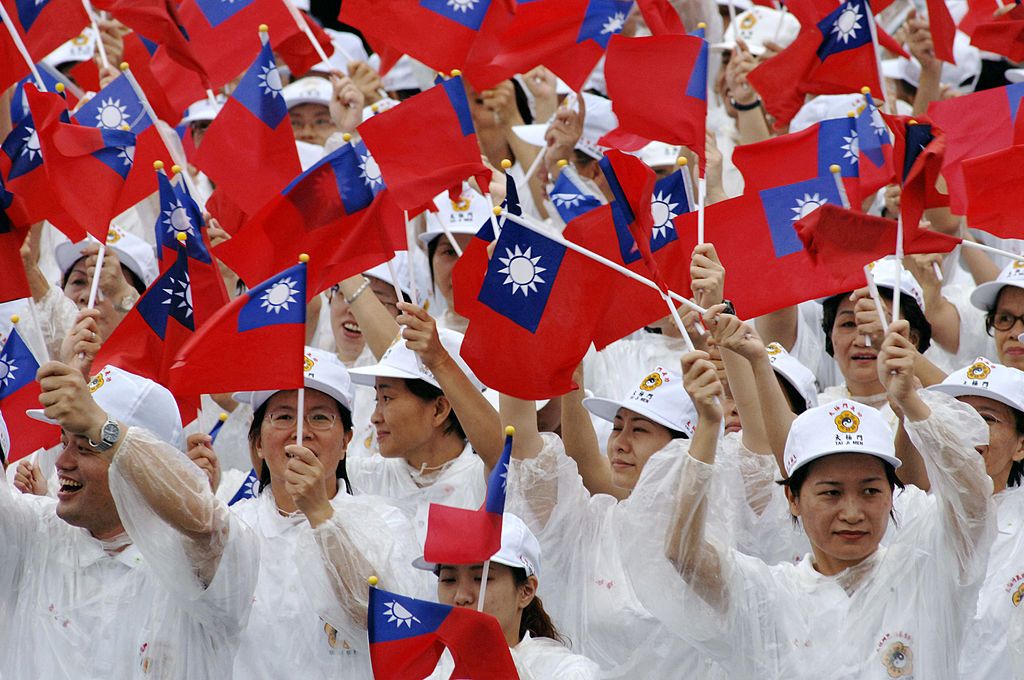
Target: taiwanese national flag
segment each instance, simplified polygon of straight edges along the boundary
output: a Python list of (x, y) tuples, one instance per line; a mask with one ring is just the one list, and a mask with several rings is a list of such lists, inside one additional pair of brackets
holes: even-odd
[(507, 431), (503, 453), (488, 477), (486, 500), (480, 509), (472, 510), (434, 503), (430, 503), (423, 559), (427, 562), (435, 564), (475, 564), (489, 561), (501, 548), (502, 521), (505, 505), (507, 481), (513, 434)]
[(446, 647), (456, 663), (452, 678), (472, 678), (476, 680), (518, 680), (518, 675), (504, 635), (498, 622), (493, 616), (467, 608), (444, 605), (395, 594), (375, 587), (370, 587), (367, 626), (373, 676), (378, 680), (405, 680), (428, 677), (432, 674)]
[(946, 132), (946, 145), (942, 173), (947, 182), (951, 212), (962, 215), (966, 213), (967, 199), (961, 164), (965, 159), (1005, 149), (1012, 145), (1014, 129), (1024, 92), (1024, 82), (1004, 86), (946, 100), (933, 102), (928, 106), (928, 114), (931, 120)]
[[(459, 192), (463, 180), (471, 176), (476, 178), (478, 186), (484, 189), (489, 186), (490, 172), (481, 162), (481, 154), (461, 76), (439, 82), (433, 87), (362, 123), (358, 128), (363, 141), (377, 163), (384, 181), (398, 206), (405, 210), (420, 210), (431, 204), (434, 197), (445, 190)], [(206, 148), (209, 131), (200, 150)]]
[[(7, 190), (12, 194), (5, 206), (5, 212), (15, 225), (25, 227), (47, 218), (55, 209), (52, 191), (45, 170), (35, 122), (30, 111), (21, 118), (0, 146), (0, 176)], [(84, 237), (84, 233), (77, 233), (76, 236)]]
[(883, 118), (870, 93), (864, 93), (865, 105), (855, 118), (855, 130), (857, 137), (860, 197), (865, 198), (892, 182), (897, 174), (893, 162), (893, 149), (890, 133)]
[(340, 20), (371, 36), (375, 43), (382, 43), (423, 63), (438, 71), (449, 72), (454, 69), (462, 69), (472, 79), (468, 56), (475, 42), (479, 40), (485, 41), (502, 30), (512, 18), (515, 4), (512, 0), (394, 0), (385, 3), (371, 0), (346, 0), (341, 5)]
[(251, 214), (267, 203), (301, 172), (295, 141), (288, 115), (288, 109), (281, 93), (282, 83), (275, 62), (271, 44), (262, 46), (255, 60), (206, 132), (196, 158), (197, 164), (221, 190), (238, 205)]
[[(180, 348), (170, 368), (168, 387), (175, 395), (228, 392), (264, 389), (297, 389), (303, 386), (303, 359), (306, 313), (306, 265), (301, 263), (281, 272), (244, 293), (219, 310)], [(237, 360), (244, 355), (245, 361)]]
[(395, 205), (376, 170), (373, 160), (363, 145), (344, 144), (304, 172), (258, 213), (234, 236), (217, 247), (215, 254), (245, 281), (258, 281), (293, 262), (304, 252), (315, 254), (309, 261), (307, 294), (311, 297), (344, 279), (383, 263), (394, 257), (395, 244), (404, 249), (404, 217), (400, 209)]
[[(21, 37), (33, 61), (40, 61), (67, 41), (79, 35), (90, 21), (80, 0), (1, 0), (13, 23), (12, 27)], [(29, 73), (29, 69), (5, 26), (0, 31), (0, 92), (5, 91)]]
[(942, 207), (949, 205), (949, 197), (939, 192), (936, 187), (945, 154), (946, 136), (923, 116), (918, 121), (905, 116), (886, 116), (896, 140), (893, 156), (894, 166), (898, 169), (901, 187), (900, 210), (905, 228), (913, 229), (918, 226), (925, 208)]
[(1006, 149), (966, 160), (962, 163), (968, 201), (967, 210), (967, 222), (969, 227), (983, 230), (1002, 238), (1024, 239), (1024, 144), (1019, 144)]
[(155, 55), (161, 50), (161, 46), (148, 40), (137, 33), (133, 32), (124, 36), (123, 60), (131, 65), (133, 75), (159, 119), (173, 124), (180, 120), (185, 109), (193, 103), (206, 97), (205, 89), (199, 76), (170, 58), (154, 62)]
[[(485, 226), (457, 264), (453, 274), (457, 311), (470, 319), (460, 353), (483, 383), (491, 388), (520, 399), (535, 400), (559, 396), (573, 389), (572, 374), (586, 353), (597, 330), (605, 321), (609, 298), (618, 284), (617, 273), (544, 236), (506, 219), (489, 262), (484, 245), (491, 236), (489, 224)], [(458, 300), (468, 295), (474, 303), (460, 305)]]
[(479, 89), (490, 88), (518, 73), (524, 73), (542, 63), (555, 73), (575, 91), (581, 90), (607, 48), (611, 37), (621, 32), (633, 4), (632, 0), (535, 0), (518, 3), (513, 20), (498, 36), (476, 43), (465, 70), (472, 83)]
[(26, 232), (16, 227), (8, 212), (14, 197), (4, 188), (2, 177), (0, 177), (0, 271), (4, 271), (4, 276), (0, 278), (0, 303), (27, 297), (31, 295), (20, 253), (21, 246), (26, 236)]
[(134, 83), (130, 72), (125, 71), (79, 108), (72, 118), (73, 122), (97, 128), (105, 132), (127, 130), (135, 135), (135, 145), (119, 157), (119, 171), (127, 172), (127, 179), (116, 209), (118, 213), (128, 209), (157, 190), (157, 185), (152, 169), (154, 161), (170, 156), (143, 96)]
[(801, 30), (795, 41), (776, 56), (762, 63), (749, 74), (749, 81), (761, 96), (767, 111), (775, 117), (777, 127), (785, 127), (804, 103), (806, 94), (841, 94), (859, 92), (865, 85), (878, 94), (882, 92), (878, 58), (874, 45), (873, 34), (875, 27), (872, 10), (868, 0), (849, 0), (835, 7), (828, 15), (801, 17)]
[(9, 336), (0, 347), (0, 407), (10, 432), (12, 448), (7, 457), (8, 464), (18, 461), (40, 448), (47, 448), (60, 442), (60, 430), (58, 426), (38, 421), (27, 416), (26, 410), (39, 408), (40, 387), (35, 378), (39, 365), (32, 353), (21, 337), (16, 328), (12, 328)]
[(573, 166), (568, 165), (562, 169), (549, 194), (549, 198), (562, 220), (567, 224), (577, 217), (603, 205), (603, 198), (593, 193), (584, 186), (578, 174)]
[(979, 22), (975, 27), (971, 36), (971, 43), (979, 49), (996, 53), (1007, 57), (1010, 61), (1015, 63), (1024, 61), (1024, 8), (1018, 2), (1015, 8), (1004, 15)]
[(92, 127), (64, 122), (62, 114), (66, 114), (65, 101), (57, 95), (38, 92), (33, 86), (26, 88), (33, 116), (38, 125), (37, 133), (40, 152), (47, 158), (44, 167), (57, 202), (74, 223), (100, 240), (105, 240), (112, 219), (123, 210), (128, 178), (132, 165), (136, 136), (130, 131)]
[[(175, 260), (148, 288), (101, 347), (96, 359), (99, 365), (114, 365), (164, 385), (169, 384), (169, 370), (176, 354), (194, 334), (196, 326), (189, 267), (190, 259), (184, 247), (180, 247)], [(200, 405), (198, 396), (191, 387), (182, 393), (173, 390), (183, 420), (190, 422), (196, 415)], [(214, 310), (207, 310), (208, 315)]]
[[(40, 61), (35, 65), (47, 92), (56, 92), (58, 82), (66, 88), (62, 94), (65, 98), (70, 109), (74, 109), (79, 100), (75, 93), (81, 94), (82, 90), (66, 76), (44, 62)], [(17, 125), (23, 117), (29, 114), (28, 102), (24, 90), (24, 86), (29, 83), (35, 84), (34, 77), (30, 74), (21, 79), (15, 86), (12, 95), (10, 105), (11, 125)]]
[[(701, 36), (663, 35), (637, 38), (615, 36), (610, 40), (604, 68), (607, 89), (619, 127), (603, 136), (599, 144), (634, 152), (652, 140), (687, 146), (700, 156), (703, 170), (707, 103), (706, 97), (707, 83), (708, 44)], [(644, 78), (638, 78), (637, 73), (645, 73)]]

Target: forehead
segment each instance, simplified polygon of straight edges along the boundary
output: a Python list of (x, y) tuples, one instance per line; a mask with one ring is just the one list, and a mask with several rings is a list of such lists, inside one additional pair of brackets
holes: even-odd
[(400, 378), (386, 377), (375, 377), (375, 388), (383, 390), (388, 390), (394, 392), (409, 392), (407, 384), (405, 380)]
[(312, 117), (324, 115), (330, 115), (329, 107), (316, 103), (310, 103), (308, 102), (296, 105), (289, 109), (289, 115), (293, 117), (297, 115), (301, 117)]
[(394, 301), (397, 297), (393, 286), (385, 281), (374, 277), (367, 277), (370, 282), (370, 288), (378, 298), (386, 298)]
[[(267, 409), (270, 410), (280, 408), (295, 408), (297, 403), (297, 390), (285, 390), (277, 392), (268, 399), (267, 404)], [(314, 407), (325, 407), (334, 404), (334, 399), (328, 395), (316, 389), (306, 387), (304, 395), (304, 405), (307, 410)]]
[(1004, 309), (1014, 311), (1018, 311), (1024, 308), (1024, 289), (1016, 286), (1004, 286), (999, 293), (996, 304), (996, 308), (1001, 310)]
[(826, 456), (811, 463), (807, 478), (808, 483), (824, 479), (839, 481), (857, 481), (871, 477), (885, 477), (885, 467), (882, 460), (872, 455), (856, 453), (839, 453)]
[(1010, 406), (991, 398), (975, 395), (964, 395), (956, 398), (960, 401), (968, 404), (978, 411), (984, 410), (1001, 414), (1005, 416), (1011, 416), (1014, 410)]

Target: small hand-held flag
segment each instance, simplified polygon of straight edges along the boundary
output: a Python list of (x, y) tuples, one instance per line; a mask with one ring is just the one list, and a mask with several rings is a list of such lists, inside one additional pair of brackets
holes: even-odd
[[(26, 410), (39, 408), (40, 387), (35, 378), (39, 364), (15, 327), (4, 342), (0, 342), (0, 407), (12, 436), (11, 449), (7, 454), (7, 464), (18, 461), (40, 448), (47, 448), (60, 442), (60, 427), (30, 418), (26, 414)], [(11, 318), (17, 324), (18, 316)]]

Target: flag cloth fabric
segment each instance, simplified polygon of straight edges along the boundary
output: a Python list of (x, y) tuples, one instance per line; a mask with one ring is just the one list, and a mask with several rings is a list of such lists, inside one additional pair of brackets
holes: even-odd
[[(44, 219), (54, 210), (52, 194), (45, 171), (35, 123), (29, 111), (19, 121), (0, 145), (0, 180), (10, 195), (4, 206), (5, 212), (14, 225), (25, 227)], [(84, 233), (76, 234), (84, 238)]]
[[(255, 469), (251, 469), (236, 492), (228, 502), (229, 507), (243, 500), (254, 498), (258, 495), (259, 483), (259, 478)], [(210, 433), (211, 437), (215, 436), (214, 430), (217, 430), (223, 423), (219, 422)]]
[(777, 55), (758, 66), (749, 75), (749, 81), (761, 96), (767, 111), (776, 117), (776, 127), (785, 127), (805, 102), (805, 94), (841, 94), (859, 92), (864, 85), (876, 93), (882, 93), (878, 56), (875, 48), (873, 12), (868, 0), (850, 0), (837, 6), (826, 15), (797, 16), (801, 22), (801, 30), (795, 41)]
[(445, 648), (449, 650), (455, 663), (453, 678), (472, 678), (476, 680), (519, 680), (506, 640), (498, 622), (493, 616), (467, 608), (444, 605), (395, 594), (370, 586), (367, 627), (373, 676), (378, 680), (404, 680), (427, 677), (432, 674)]
[(0, 345), (0, 409), (11, 434), (11, 450), (7, 456), (7, 464), (18, 461), (40, 448), (48, 448), (60, 442), (60, 427), (30, 418), (26, 414), (26, 409), (40, 409), (40, 388), (35, 379), (39, 364), (15, 327), (11, 329), (9, 337)]
[(1006, 56), (1013, 63), (1024, 61), (1024, 8), (1018, 2), (1016, 7), (1006, 14), (1000, 17), (978, 23), (971, 35), (971, 44), (983, 50)]
[(685, 29), (678, 12), (668, 0), (637, 0), (637, 6), (640, 10), (646, 24), (654, 36), (667, 35), (680, 35), (685, 33)]
[(947, 182), (951, 211), (960, 215), (965, 214), (967, 206), (966, 191), (963, 177), (962, 162), (967, 158), (983, 155), (1008, 148), (1012, 144), (1014, 127), (1024, 93), (1024, 83), (1017, 83), (946, 100), (933, 102), (928, 107), (928, 117), (946, 132), (946, 145), (942, 173)]
[[(398, 206), (409, 211), (425, 209), (441, 191), (459, 192), (463, 179), (473, 176), (483, 191), (489, 186), (491, 173), (483, 164), (466, 94), (461, 76), (446, 80), (386, 111), (373, 116), (357, 127), (362, 139), (375, 160), (384, 181)], [(205, 137), (202, 147), (208, 144)]]
[(26, 90), (33, 116), (38, 126), (37, 135), (40, 151), (47, 158), (43, 166), (57, 203), (74, 223), (101, 241), (105, 240), (112, 219), (121, 212), (137, 136), (130, 131), (92, 127), (66, 122), (65, 101), (56, 94), (42, 93), (29, 85)]
[(562, 168), (549, 194), (549, 198), (564, 223), (568, 224), (575, 218), (601, 206), (604, 202), (602, 197), (594, 193), (586, 187), (573, 166), (569, 165)]
[[(169, 383), (169, 370), (177, 352), (194, 334), (196, 327), (196, 317), (194, 313), (194, 298), (190, 281), (189, 258), (184, 246), (180, 246), (174, 263), (153, 282), (107, 339), (102, 344), (95, 360), (96, 365), (113, 365), (164, 385)], [(200, 405), (198, 397), (191, 388), (181, 393), (173, 390), (183, 422), (191, 422), (198, 412)]]
[(161, 50), (161, 46), (132, 31), (123, 37), (123, 61), (130, 64), (133, 76), (158, 118), (165, 121), (176, 121), (181, 119), (183, 113), (189, 105), (206, 96), (204, 86), (199, 75), (183, 67), (174, 60), (169, 60), (154, 63), (154, 56)]
[(227, 196), (250, 213), (254, 213), (297, 176), (301, 170), (287, 107), (282, 94), (282, 81), (276, 66), (270, 42), (260, 48), (258, 55), (206, 132), (196, 158), (197, 164)]
[(949, 206), (949, 197), (939, 192), (937, 186), (945, 152), (946, 138), (942, 131), (921, 115), (917, 120), (906, 116), (886, 116), (889, 126), (894, 132), (896, 140), (892, 159), (902, 186), (900, 198), (900, 211), (905, 228), (917, 228), (925, 208)]
[(26, 232), (17, 228), (13, 220), (8, 214), (8, 210), (14, 199), (13, 195), (5, 189), (0, 175), (0, 271), (4, 271), (4, 276), (0, 278), (0, 303), (27, 297), (31, 295), (22, 259), (20, 255), (20, 249), (26, 236)]
[[(21, 37), (33, 61), (41, 60), (69, 40), (80, 34), (84, 27), (90, 23), (80, 0), (1, 0), (13, 23), (12, 27)], [(31, 71), (17, 48), (6, 27), (0, 26), (0, 92), (5, 91)]]
[(115, 209), (120, 213), (134, 205), (157, 190), (157, 184), (152, 172), (153, 162), (170, 156), (151, 115), (129, 72), (123, 72), (78, 109), (72, 118), (73, 122), (107, 131), (120, 131), (126, 129), (135, 135), (135, 145), (120, 156), (120, 169), (127, 171), (127, 178), (120, 200)]
[(299, 176), (234, 236), (217, 247), (214, 254), (246, 281), (258, 281), (294, 262), (302, 252), (315, 253), (308, 266), (308, 286), (306, 292), (311, 297), (345, 279), (392, 259), (396, 246), (405, 249), (404, 215), (391, 199), (390, 190), (386, 189), (365, 146), (344, 144)]
[(297, 389), (303, 386), (303, 354), (306, 314), (306, 265), (301, 263), (281, 272), (249, 290), (218, 311), (180, 348), (170, 368), (167, 386), (175, 394), (198, 394), (268, 389)]
[(572, 374), (585, 354), (597, 329), (604, 321), (609, 296), (617, 284), (614, 272), (551, 239), (506, 219), (489, 262), (480, 248), (489, 234), (479, 233), (473, 244), (476, 255), (462, 263), (470, 251), (469, 247), (453, 271), (453, 285), (459, 296), (473, 295), (477, 303), (460, 306), (456, 297), (456, 311), (470, 320), (460, 352), (481, 382), (500, 392), (520, 399), (533, 400), (554, 397), (573, 389)]
[(1019, 144), (1006, 149), (966, 160), (963, 164), (963, 170), (967, 199), (967, 223), (969, 227), (983, 230), (1002, 238), (1024, 239), (1024, 149), (1024, 144)]
[(865, 104), (856, 117), (854, 129), (857, 142), (857, 162), (859, 170), (859, 198), (866, 198), (893, 181), (896, 175), (893, 159), (892, 136), (870, 92), (864, 93)]
[(926, 0), (927, 18), (933, 44), (933, 50), (936, 58), (947, 63), (955, 64), (955, 60), (953, 48), (957, 28), (945, 0)]
[[(604, 72), (608, 94), (612, 101), (612, 108), (618, 120), (618, 128), (604, 135), (597, 143), (633, 152), (653, 140), (686, 146), (698, 154), (703, 169), (707, 105), (707, 80), (708, 46), (702, 36), (663, 35), (637, 38), (614, 36), (609, 44), (604, 67)], [(645, 74), (643, 78), (636, 77), (640, 73)]]
[(424, 561), (435, 564), (473, 564), (486, 562), (501, 549), (502, 520), (505, 506), (506, 488), (513, 435), (506, 432), (504, 451), (489, 476), (485, 501), (479, 510), (473, 510), (434, 503), (430, 503), (424, 551)]
[[(81, 91), (68, 77), (61, 73), (45, 62), (39, 61), (36, 66), (46, 90), (50, 92), (56, 92), (58, 83), (62, 84), (65, 88), (63, 95), (67, 101), (69, 109), (74, 109), (78, 102), (78, 98), (75, 93)], [(35, 84), (34, 77), (30, 74), (21, 79), (15, 86), (11, 98), (10, 106), (11, 124), (16, 125), (21, 121), (23, 117), (29, 114), (28, 102), (24, 92), (24, 86), (29, 83)]]

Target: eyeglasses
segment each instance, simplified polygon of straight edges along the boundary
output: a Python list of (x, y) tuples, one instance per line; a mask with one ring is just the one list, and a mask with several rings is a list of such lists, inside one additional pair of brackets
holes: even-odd
[(997, 330), (1003, 332), (1010, 331), (1016, 325), (1018, 321), (1024, 324), (1024, 315), (1014, 315), (1008, 312), (1002, 311), (997, 311), (992, 315), (991, 322), (991, 326)]
[[(311, 430), (324, 431), (331, 429), (337, 421), (337, 414), (325, 411), (313, 411), (306, 414), (304, 418), (306, 424)], [(272, 428), (279, 430), (287, 430), (293, 428), (296, 422), (296, 418), (293, 412), (278, 411), (267, 414), (265, 418)]]

